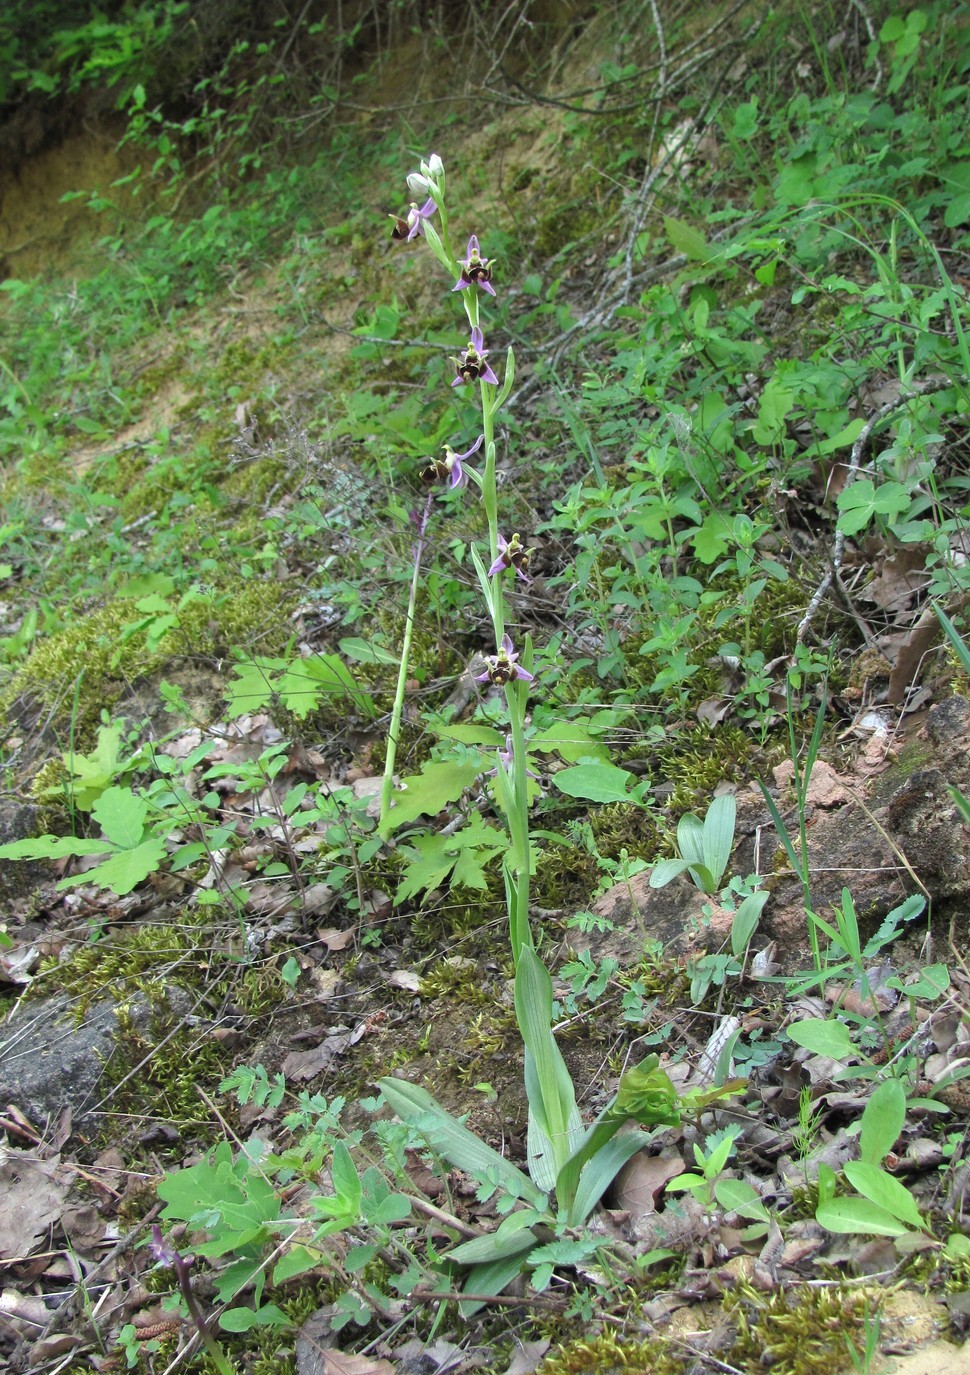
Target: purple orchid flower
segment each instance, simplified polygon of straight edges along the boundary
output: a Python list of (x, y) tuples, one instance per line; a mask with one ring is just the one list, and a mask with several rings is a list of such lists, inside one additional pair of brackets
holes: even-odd
[(506, 541), (500, 533), (497, 537), (498, 555), (488, 570), (489, 577), (500, 573), (509, 568), (515, 568), (516, 576), (528, 582), (530, 581), (526, 571), (533, 550), (523, 547), (519, 534), (515, 533), (510, 541)]
[(488, 669), (482, 674), (477, 676), (473, 681), (489, 683), (495, 686), (504, 686), (516, 680), (532, 682), (534, 677), (518, 663), (518, 653), (514, 650), (510, 637), (505, 633), (498, 651), (494, 656), (488, 656)]
[(473, 235), (469, 237), (465, 260), (457, 260), (462, 270), (459, 278), (452, 291), (464, 290), (474, 285), (479, 287), (494, 297), (496, 293), (491, 283), (492, 260), (481, 258), (477, 236)]
[(157, 1223), (152, 1225), (151, 1232), (152, 1240), (149, 1246), (150, 1251), (155, 1260), (164, 1266), (175, 1269), (181, 1282), (183, 1274), (186, 1275), (194, 1263), (195, 1257), (191, 1255), (184, 1255), (164, 1239), (161, 1227)]
[(454, 360), (457, 374), (451, 386), (459, 386), (465, 383), (480, 380), (498, 386), (498, 379), (489, 364), (485, 361), (489, 351), (484, 349), (484, 342), (481, 330), (476, 326), (472, 329), (469, 343), (462, 357)]
[(484, 435), (480, 435), (473, 445), (463, 453), (458, 454), (448, 445), (444, 445), (444, 457), (439, 459), (429, 458), (428, 465), (422, 470), (421, 477), (427, 483), (448, 479), (450, 488), (464, 488), (468, 485), (469, 475), (462, 466), (463, 461), (479, 450), (484, 440)]
[(438, 208), (434, 200), (430, 198), (419, 208), (416, 202), (412, 202), (408, 211), (407, 220), (409, 231), (406, 237), (406, 241), (410, 242), (424, 233), (424, 222), (432, 217)]
[[(497, 757), (505, 772), (511, 774), (514, 758), (513, 740), (511, 734), (506, 734), (505, 748), (497, 751)], [(526, 769), (526, 776), (539, 782), (537, 775), (530, 770)], [(486, 776), (491, 777), (497, 776), (498, 772), (497, 768), (489, 771)]]

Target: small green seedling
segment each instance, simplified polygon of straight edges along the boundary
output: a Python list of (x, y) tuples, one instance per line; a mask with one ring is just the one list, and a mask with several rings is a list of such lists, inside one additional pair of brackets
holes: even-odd
[(733, 843), (736, 817), (736, 801), (731, 794), (713, 799), (703, 822), (690, 813), (681, 818), (677, 830), (677, 846), (680, 858), (661, 861), (655, 867), (650, 879), (650, 887), (657, 889), (663, 887), (686, 871), (697, 888), (705, 894), (712, 894), (718, 891), (729, 860)]

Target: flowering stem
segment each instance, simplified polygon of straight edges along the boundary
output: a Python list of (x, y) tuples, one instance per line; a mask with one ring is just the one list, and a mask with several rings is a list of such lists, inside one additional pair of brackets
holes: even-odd
[(433, 492), (428, 496), (418, 528), (418, 537), (414, 552), (414, 561), (396, 691), (388, 733), (387, 748), (381, 795), (380, 831), (384, 828), (388, 820), (393, 789), (394, 771), (407, 683), (411, 645), (413, 634), (418, 585), (426, 530), (433, 502)]
[(203, 1314), (198, 1304), (191, 1286), (191, 1280), (186, 1267), (176, 1264), (175, 1268), (180, 1290), (191, 1318), (196, 1327), (202, 1342), (211, 1360), (222, 1375), (238, 1375), (235, 1366), (230, 1362), (217, 1339), (211, 1333), (208, 1320)]
[(506, 688), (512, 741), (511, 782), (513, 805), (506, 811), (511, 840), (509, 904), (510, 934), (514, 963), (517, 967), (522, 948), (533, 945), (529, 920), (530, 848), (528, 806), (527, 760), (524, 727), (526, 691), (523, 684), (512, 682)]

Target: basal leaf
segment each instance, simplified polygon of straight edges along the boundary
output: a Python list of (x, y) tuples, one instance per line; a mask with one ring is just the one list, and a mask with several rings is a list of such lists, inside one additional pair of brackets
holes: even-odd
[(554, 774), (552, 780), (555, 786), (568, 796), (598, 803), (613, 803), (622, 802), (642, 805), (639, 799), (631, 794), (629, 788), (635, 777), (627, 771), (609, 763), (589, 763), (571, 766)]
[(906, 1235), (909, 1229), (890, 1213), (869, 1200), (860, 1198), (839, 1198), (818, 1207), (816, 1211), (816, 1220), (827, 1230), (838, 1234), (875, 1235), (898, 1237)]
[(850, 1161), (845, 1166), (845, 1175), (854, 1188), (865, 1198), (897, 1219), (918, 1230), (926, 1230), (926, 1225), (910, 1192), (902, 1183), (877, 1165), (862, 1161)]
[(906, 1113), (906, 1093), (900, 1080), (887, 1079), (877, 1085), (866, 1104), (861, 1119), (859, 1142), (861, 1160), (874, 1166), (878, 1165), (893, 1147), (903, 1129)]
[(148, 810), (148, 802), (127, 787), (113, 786), (104, 791), (92, 807), (92, 813), (111, 843), (123, 849), (130, 849), (140, 844), (143, 838)]
[(797, 1044), (817, 1054), (825, 1055), (837, 1060), (842, 1059), (855, 1053), (855, 1047), (848, 1029), (844, 1023), (835, 1020), (807, 1019), (790, 1024), (786, 1029), (789, 1038)]
[(84, 884), (94, 884), (122, 897), (130, 892), (150, 874), (156, 872), (167, 855), (167, 846), (161, 838), (150, 838), (132, 849), (116, 851), (98, 866), (83, 873), (60, 880), (56, 887), (63, 889)]

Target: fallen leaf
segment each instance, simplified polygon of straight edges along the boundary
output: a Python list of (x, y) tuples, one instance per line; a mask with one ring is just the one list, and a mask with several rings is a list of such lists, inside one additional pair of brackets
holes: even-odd
[(0, 1169), (0, 1195), (3, 1199), (3, 1207), (0, 1211), (0, 1258), (5, 1259), (28, 1255), (36, 1242), (59, 1220), (73, 1178), (70, 1172), (61, 1167), (57, 1158), (41, 1161), (22, 1151), (10, 1148)]
[(307, 1081), (324, 1072), (329, 1066), (335, 1057), (345, 1051), (351, 1043), (350, 1034), (340, 1034), (329, 1037), (314, 1049), (290, 1052), (283, 1061), (282, 1070), (286, 1078)]
[(546, 1339), (531, 1341), (524, 1341), (519, 1343), (519, 1349), (514, 1356), (504, 1375), (533, 1375), (548, 1350), (551, 1343)]
[(333, 928), (323, 928), (317, 930), (317, 937), (331, 952), (343, 950), (353, 943), (356, 935), (356, 928), (351, 928), (344, 930)]
[(640, 1151), (625, 1164), (617, 1176), (611, 1192), (611, 1203), (613, 1207), (627, 1212), (634, 1227), (638, 1221), (656, 1212), (656, 1199), (668, 1181), (684, 1172), (685, 1166), (680, 1156), (665, 1157), (648, 1155), (645, 1151)]
[(418, 993), (421, 986), (421, 979), (413, 970), (396, 969), (391, 972), (386, 981), (389, 986), (413, 993)]

